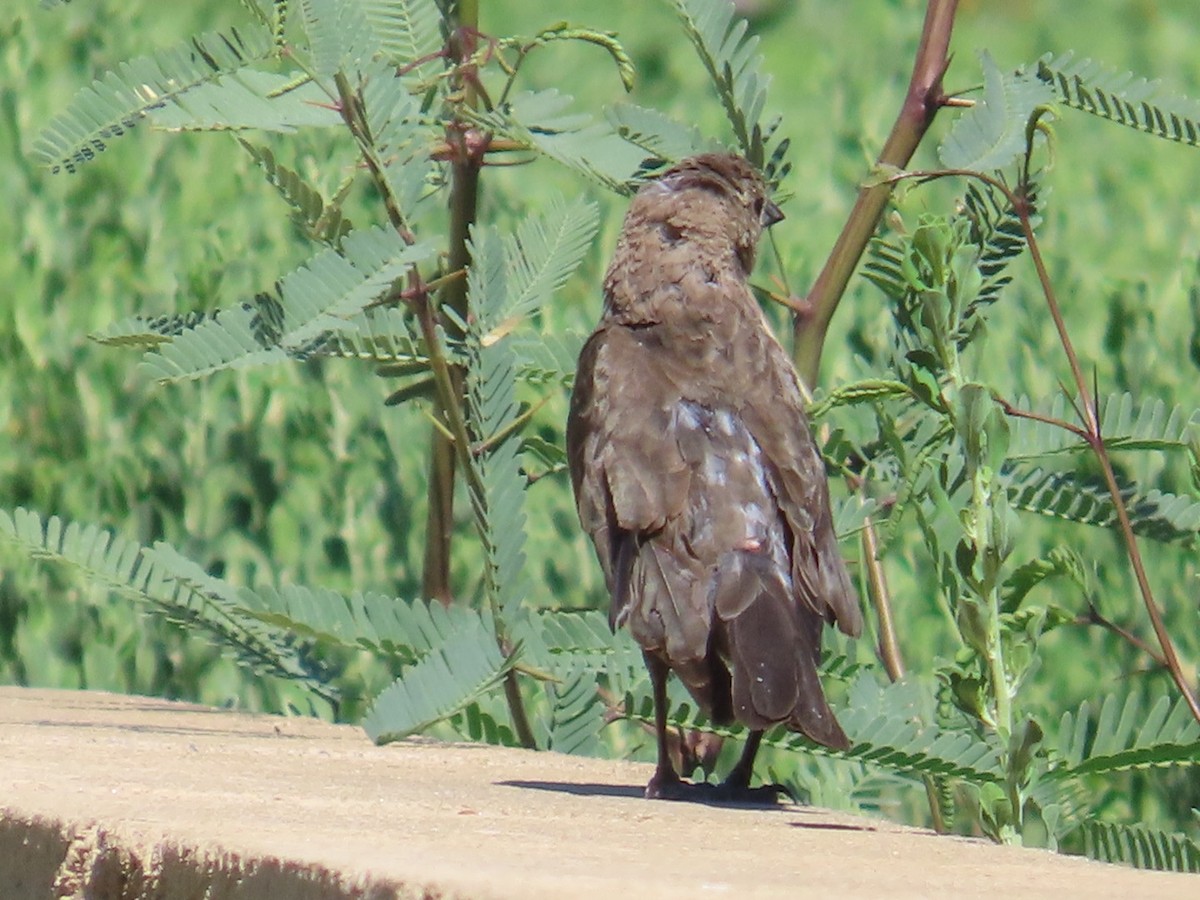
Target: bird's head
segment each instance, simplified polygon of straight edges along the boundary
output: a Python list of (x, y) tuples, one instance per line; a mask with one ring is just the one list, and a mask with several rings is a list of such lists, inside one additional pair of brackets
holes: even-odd
[(701, 226), (728, 239), (747, 274), (753, 267), (756, 247), (763, 229), (781, 220), (783, 215), (778, 206), (769, 198), (767, 187), (760, 173), (742, 157), (726, 153), (707, 153), (685, 159), (670, 169), (653, 185), (643, 189), (652, 194), (670, 193), (707, 214)]

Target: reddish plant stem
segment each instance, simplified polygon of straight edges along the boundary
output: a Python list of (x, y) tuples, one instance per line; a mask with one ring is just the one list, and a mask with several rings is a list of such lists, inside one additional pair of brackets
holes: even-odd
[(1200, 723), (1200, 704), (1184, 674), (1151, 588), (1133, 529), (1103, 437), (1095, 399), (1089, 391), (1082, 369), (1067, 330), (1037, 242), (1034, 235), (1027, 208), (1013, 197), (1014, 208), (1018, 211), (1024, 234), (1049, 310), (1069, 364), (1079, 400), (1087, 441), (1101, 466), (1106, 484), (1117, 513), (1120, 528), (1139, 590), (1169, 672), (1195, 719)]
[[(797, 309), (793, 318), (793, 358), (800, 377), (810, 389), (817, 381), (822, 350), (829, 325), (852, 275), (883, 215), (892, 190), (890, 182), (862, 188), (843, 229), (801, 308)], [(897, 119), (878, 159), (878, 164), (904, 168), (922, 140), (938, 109), (947, 103), (942, 87), (942, 78), (949, 64), (948, 51), (958, 0), (929, 0), (922, 33), (906, 97)]]

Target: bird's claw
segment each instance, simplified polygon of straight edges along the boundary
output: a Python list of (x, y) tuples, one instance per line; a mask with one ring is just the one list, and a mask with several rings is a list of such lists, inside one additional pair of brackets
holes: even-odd
[(716, 784), (707, 782), (693, 783), (677, 778), (660, 778), (657, 774), (647, 785), (644, 796), (648, 799), (653, 799), (705, 803), (715, 805), (738, 805), (762, 807), (776, 806), (781, 802), (795, 802), (795, 798), (787, 787), (781, 784), (765, 784), (755, 787), (727, 781)]

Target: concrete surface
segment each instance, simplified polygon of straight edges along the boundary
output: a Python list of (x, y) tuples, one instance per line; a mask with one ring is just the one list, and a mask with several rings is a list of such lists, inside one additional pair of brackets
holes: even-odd
[(1153, 873), (965, 840), (813, 808), (733, 809), (641, 800), (640, 792), (651, 771), (642, 765), (488, 747), (415, 741), (375, 748), (359, 729), (303, 719), (254, 716), (159, 700), (94, 693), (0, 688), (0, 899), (54, 898), (425, 898), (744, 898), (808, 896), (848, 898), (977, 897), (1200, 898), (1200, 878)]

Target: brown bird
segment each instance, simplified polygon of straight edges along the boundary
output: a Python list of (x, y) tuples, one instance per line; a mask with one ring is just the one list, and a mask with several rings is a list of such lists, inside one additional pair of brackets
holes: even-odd
[(630, 207), (604, 284), (604, 314), (580, 356), (567, 428), (569, 466), (581, 523), (594, 543), (611, 594), (611, 625), (627, 624), (644, 653), (653, 687), (658, 744), (658, 766), (646, 789), (646, 797), (687, 798), (713, 789), (681, 781), (667, 753), (666, 678), (673, 670), (714, 723), (742, 722), (751, 732), (741, 759), (716, 793), (717, 799), (775, 799), (776, 787), (748, 789), (763, 730), (780, 722), (824, 745), (844, 749), (850, 744), (825, 700), (817, 673), (824, 622), (855, 636), (862, 630), (861, 612), (832, 528), (826, 473), (811, 436), (795, 371), (762, 314), (748, 283), (761, 230), (782, 218), (759, 175), (743, 158), (725, 154), (705, 154), (685, 160), (639, 191)]

